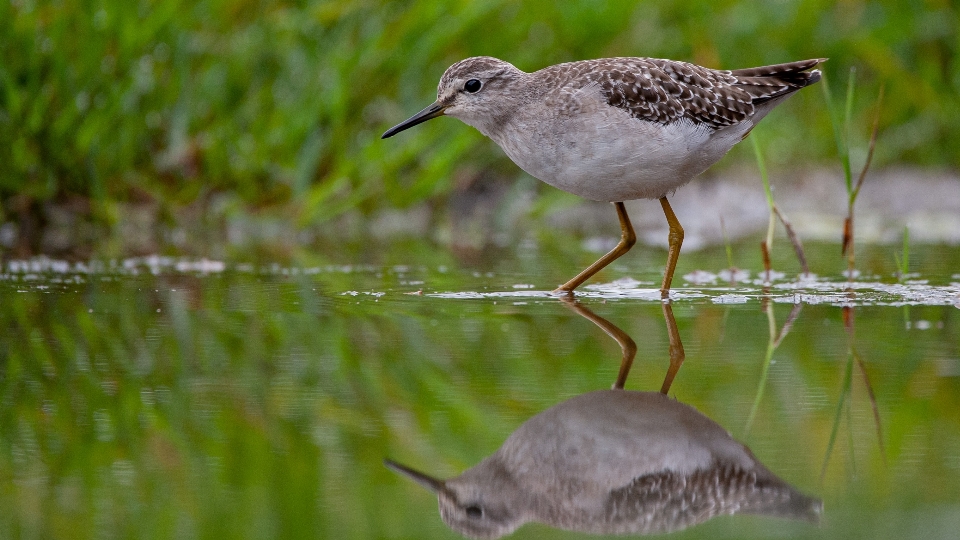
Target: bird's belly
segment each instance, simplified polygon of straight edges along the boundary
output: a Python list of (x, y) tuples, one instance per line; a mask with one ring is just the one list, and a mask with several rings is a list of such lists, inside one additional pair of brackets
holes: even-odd
[(611, 202), (664, 196), (688, 182), (722, 157), (737, 139), (685, 122), (665, 126), (628, 118), (595, 125), (560, 123), (543, 135), (529, 135), (511, 140), (497, 141), (512, 160), (525, 171), (548, 184), (588, 199)]

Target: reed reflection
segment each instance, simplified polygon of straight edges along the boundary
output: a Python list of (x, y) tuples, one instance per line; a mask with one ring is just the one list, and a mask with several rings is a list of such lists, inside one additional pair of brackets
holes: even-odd
[(670, 341), (670, 364), (659, 393), (623, 390), (637, 347), (623, 330), (572, 299), (566, 305), (604, 330), (622, 346), (621, 368), (613, 389), (580, 394), (540, 413), (523, 423), (495, 453), (455, 478), (441, 480), (387, 459), (386, 465), (437, 494), (442, 520), (452, 529), (470, 538), (500, 538), (528, 522), (540, 522), (560, 529), (603, 534), (652, 534), (681, 530), (719, 515), (747, 513), (818, 522), (823, 508), (820, 500), (803, 494), (773, 474), (723, 428), (693, 408), (666, 396), (683, 359), (683, 349), (670, 305), (663, 304)]

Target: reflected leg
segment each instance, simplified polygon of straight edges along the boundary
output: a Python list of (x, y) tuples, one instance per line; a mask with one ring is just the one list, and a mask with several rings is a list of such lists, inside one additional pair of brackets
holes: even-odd
[(628, 251), (636, 242), (636, 236), (622, 201), (614, 203), (620, 222), (622, 234), (619, 243), (608, 253), (570, 280), (558, 288), (553, 292), (572, 292), (585, 281)]
[(666, 197), (661, 197), (660, 200), (669, 227), (667, 264), (661, 288), (661, 295), (664, 299), (668, 298), (671, 284), (684, 236), (684, 231), (676, 217)]
[(667, 394), (677, 373), (685, 359), (685, 354), (671, 305), (665, 301), (662, 306), (667, 328), (669, 339), (669, 343), (670, 365), (664, 379), (660, 392), (664, 394)]
[(620, 347), (622, 354), (620, 370), (613, 389), (623, 389), (628, 375), (637, 352), (637, 346), (633, 339), (620, 328), (606, 319), (597, 315), (588, 308), (571, 298), (562, 296), (561, 300), (574, 311), (590, 321), (600, 328), (609, 336), (616, 340)]

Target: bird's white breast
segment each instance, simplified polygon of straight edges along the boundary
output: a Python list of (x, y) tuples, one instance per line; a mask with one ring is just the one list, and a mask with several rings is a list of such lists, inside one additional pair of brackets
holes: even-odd
[(574, 96), (566, 95), (566, 107), (548, 102), (525, 107), (503, 128), (489, 134), (514, 162), (531, 175), (553, 186), (588, 199), (611, 202), (664, 196), (686, 183), (721, 158), (753, 126), (750, 120), (719, 130), (684, 120), (665, 125), (635, 118), (625, 111), (607, 104), (597, 92), (589, 89)]

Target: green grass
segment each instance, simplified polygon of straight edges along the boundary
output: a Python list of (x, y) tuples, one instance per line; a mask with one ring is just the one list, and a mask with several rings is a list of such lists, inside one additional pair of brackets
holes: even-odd
[[(831, 77), (857, 66), (861, 79), (859, 96), (873, 96), (882, 84), (889, 90), (880, 122), (886, 137), (877, 164), (901, 162), (940, 166), (960, 166), (960, 102), (956, 11), (954, 7), (888, 2), (792, 0), (764, 10), (748, 2), (669, 1), (652, 4), (488, 0), (440, 3), (370, 1), (289, 3), (278, 1), (223, 0), (131, 2), (64, 0), (56, 4), (18, 0), (0, 4), (0, 221), (40, 214), (43, 202), (76, 200), (83, 211), (111, 223), (123, 204), (158, 204), (160, 213), (186, 205), (254, 211), (276, 207), (301, 224), (319, 224), (353, 209), (363, 214), (426, 200), (442, 202), (445, 192), (485, 175), (513, 178), (519, 171), (474, 130), (445, 118), (386, 142), (378, 139), (383, 130), (431, 101), (438, 78), (449, 64), (469, 55), (496, 55), (528, 71), (561, 61), (616, 55), (671, 57), (725, 69), (829, 56), (825, 69)], [(815, 92), (803, 92), (769, 119), (765, 132), (778, 166), (798, 166), (831, 158), (829, 112)], [(857, 97), (845, 112), (855, 126), (869, 106)]]

